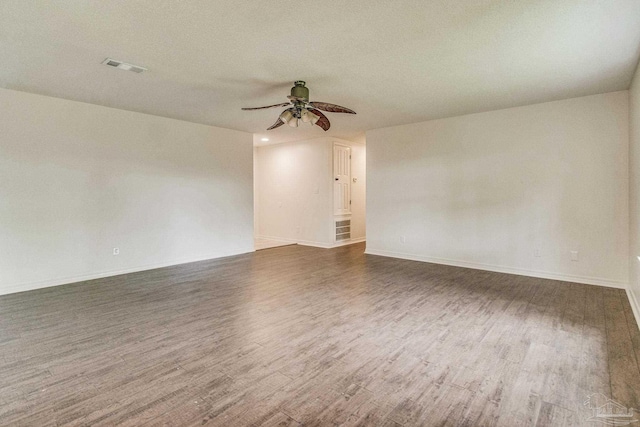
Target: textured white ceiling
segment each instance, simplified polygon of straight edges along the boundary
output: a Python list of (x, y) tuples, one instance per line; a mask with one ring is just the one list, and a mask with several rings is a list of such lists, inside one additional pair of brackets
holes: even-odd
[[(7, 0), (0, 3), (0, 86), (8, 88), (257, 133), (256, 137), (268, 136), (273, 143), (325, 135), (319, 127), (282, 128), (265, 132), (279, 114), (279, 109), (245, 112), (239, 108), (284, 102), (294, 79), (306, 80), (313, 100), (336, 103), (357, 110), (358, 116), (327, 113), (333, 125), (327, 134), (348, 139), (361, 138), (363, 130), (628, 88), (640, 51), (640, 0), (436, 0), (400, 1), (326, 0), (322, 1), (154, 0), (73, 0), (54, 2), (39, 0)], [(100, 64), (107, 56), (147, 67), (149, 71), (141, 75), (113, 69)]]

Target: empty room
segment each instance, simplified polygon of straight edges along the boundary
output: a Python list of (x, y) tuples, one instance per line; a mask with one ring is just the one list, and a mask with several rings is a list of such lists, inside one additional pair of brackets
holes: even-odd
[(640, 0), (305, 1), (80, 1), (6, 0), (0, 6), (0, 426), (383, 426), (634, 426), (640, 422)]

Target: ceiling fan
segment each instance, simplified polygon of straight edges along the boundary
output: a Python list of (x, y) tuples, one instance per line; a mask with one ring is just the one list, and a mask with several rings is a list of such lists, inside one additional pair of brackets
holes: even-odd
[(260, 107), (248, 108), (242, 108), (242, 110), (254, 110), (278, 107), (289, 107), (281, 113), (276, 122), (266, 130), (274, 129), (286, 123), (292, 127), (298, 127), (299, 121), (306, 123), (314, 124), (326, 131), (330, 128), (330, 123), (327, 117), (321, 111), (352, 114), (357, 114), (353, 110), (337, 105), (323, 102), (309, 101), (309, 89), (305, 86), (307, 82), (301, 81), (295, 81), (294, 85), (291, 89), (291, 95), (287, 97), (291, 102)]

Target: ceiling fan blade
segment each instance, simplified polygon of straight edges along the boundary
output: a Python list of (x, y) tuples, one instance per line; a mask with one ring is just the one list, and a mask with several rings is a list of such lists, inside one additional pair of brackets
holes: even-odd
[(290, 103), (288, 101), (287, 103), (283, 103), (277, 104), (261, 107), (243, 108), (240, 109), (244, 110), (254, 110), (271, 108), (276, 107), (285, 107), (290, 105)]
[(331, 126), (329, 121), (327, 117), (320, 111), (317, 109), (313, 109), (313, 113), (320, 117), (318, 121), (315, 124), (320, 127), (325, 131), (329, 130), (330, 126)]
[(342, 113), (352, 114), (356, 114), (356, 112), (348, 108), (344, 107), (334, 104), (322, 102), (309, 102), (310, 105), (317, 109), (329, 112)]
[(281, 126), (285, 124), (284, 123), (279, 117), (276, 122), (271, 126), (268, 128), (267, 129), (267, 130), (271, 130)]

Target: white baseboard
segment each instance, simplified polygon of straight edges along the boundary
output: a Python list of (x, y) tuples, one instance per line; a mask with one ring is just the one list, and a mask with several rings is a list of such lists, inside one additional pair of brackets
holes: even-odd
[(297, 244), (298, 242), (297, 240), (293, 239), (277, 237), (261, 235), (257, 235), (256, 237), (255, 235), (255, 239), (268, 240), (275, 241), (280, 243)]
[(260, 235), (255, 237), (258, 239), (263, 239), (276, 241), (285, 243), (298, 244), (304, 246), (308, 246), (329, 249), (352, 244), (360, 243), (366, 241), (366, 237), (342, 241), (341, 242), (331, 243), (319, 242), (303, 240), (295, 239), (291, 239), (279, 237), (267, 236)]
[(251, 250), (234, 252), (226, 254), (214, 254), (186, 259), (177, 259), (160, 263), (144, 265), (120, 270), (106, 271), (81, 275), (65, 277), (41, 281), (17, 283), (0, 286), (0, 295), (4, 295), (9, 294), (62, 285), (114, 276), (166, 267), (188, 263), (223, 258), (253, 252), (252, 248)]
[(337, 242), (330, 244), (323, 243), (317, 242), (299, 241), (298, 244), (306, 246), (310, 246), (328, 249), (359, 243), (366, 241), (365, 237), (362, 238), (354, 239)]
[(636, 321), (636, 323), (640, 328), (640, 305), (633, 291), (629, 288), (627, 288), (626, 291), (629, 302), (631, 306), (634, 317)]
[(366, 254), (383, 256), (402, 259), (440, 264), (504, 273), (556, 280), (608, 287), (620, 289), (628, 289), (627, 283), (603, 278), (578, 276), (531, 270), (501, 266), (479, 263), (447, 259), (423, 256), (372, 249), (367, 246)]
[(268, 240), (272, 242), (276, 242), (276, 243), (285, 245), (296, 244), (296, 242), (289, 239), (273, 238), (269, 238), (260, 236), (256, 236), (254, 240)]
[(361, 243), (366, 241), (366, 237), (364, 237), (360, 238), (352, 239), (334, 243), (335, 244), (331, 247), (337, 247), (349, 245), (354, 244)]

